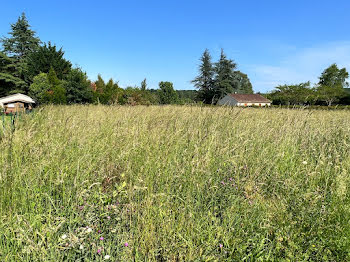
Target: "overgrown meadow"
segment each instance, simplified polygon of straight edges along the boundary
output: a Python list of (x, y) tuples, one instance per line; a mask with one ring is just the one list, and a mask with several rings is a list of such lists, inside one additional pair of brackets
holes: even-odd
[(305, 110), (175, 106), (75, 106), (45, 106), (30, 114), (21, 116), (12, 127), (9, 120), (0, 130), (0, 261), (264, 261), (350, 261), (350, 115), (348, 111)]

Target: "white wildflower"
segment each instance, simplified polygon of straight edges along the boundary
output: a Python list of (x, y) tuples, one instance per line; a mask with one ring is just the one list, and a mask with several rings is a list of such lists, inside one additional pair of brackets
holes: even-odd
[(93, 232), (92, 231), (92, 228), (88, 228), (87, 231), (89, 233)]
[(108, 260), (110, 257), (110, 255), (105, 255), (104, 258), (106, 260)]
[(82, 246), (81, 244), (79, 247), (80, 250), (83, 250), (84, 248), (83, 244)]
[(302, 164), (305, 165), (307, 164), (307, 161), (303, 161)]
[(66, 239), (67, 237), (66, 233), (65, 235), (64, 233), (61, 237), (62, 239)]

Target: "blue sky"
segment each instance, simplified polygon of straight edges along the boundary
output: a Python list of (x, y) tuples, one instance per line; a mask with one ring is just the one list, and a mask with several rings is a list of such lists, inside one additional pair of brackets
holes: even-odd
[(75, 65), (81, 66), (93, 81), (99, 72), (104, 78), (112, 78), (118, 81), (122, 87), (137, 85), (146, 77), (150, 88), (157, 88), (159, 81), (172, 81), (176, 89), (194, 89), (190, 82), (197, 74), (198, 60), (205, 48), (210, 50), (215, 61), (223, 47), (228, 56), (236, 61), (241, 71), (248, 74), (255, 91), (265, 92), (280, 84), (297, 83), (308, 80), (315, 82), (322, 71), (333, 62), (350, 70), (350, 0), (328, 1), (319, 0), (299, 1), (268, 0), (244, 1), (192, 1), (188, 0), (168, 1), (118, 1), (106, 0), (94, 1), (84, 0), (38, 1), (12, 0), (1, 3), (0, 28), (0, 35), (6, 35), (12, 23), (16, 21), (22, 11), (26, 13), (30, 23), (43, 42), (51, 41), (64, 49), (67, 58)]

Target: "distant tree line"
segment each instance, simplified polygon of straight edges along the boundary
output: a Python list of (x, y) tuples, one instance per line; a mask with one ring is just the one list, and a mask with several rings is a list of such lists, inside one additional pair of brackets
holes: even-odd
[(267, 97), (272, 100), (274, 104), (289, 105), (326, 105), (330, 106), (336, 103), (343, 104), (350, 104), (350, 94), (349, 83), (346, 81), (349, 76), (349, 74), (345, 68), (338, 68), (337, 64), (333, 64), (324, 70), (319, 78), (319, 82), (315, 85), (311, 86), (310, 82), (291, 85), (282, 85), (278, 86), (271, 92), (267, 94)]
[[(58, 104), (87, 103), (143, 105), (158, 104), (181, 104), (199, 102), (209, 104), (214, 104), (228, 93), (240, 93), (249, 94), (253, 93), (252, 85), (247, 75), (238, 70), (237, 65), (232, 59), (228, 58), (222, 49), (218, 62), (212, 62), (212, 56), (206, 48), (200, 59), (198, 76), (192, 82), (196, 90), (175, 90), (172, 82), (165, 81), (159, 82), (159, 89), (148, 88), (146, 78), (137, 86), (122, 88), (112, 79), (105, 81), (99, 74), (96, 81), (89, 80), (86, 73), (79, 67), (73, 67), (71, 62), (64, 57), (64, 51), (51, 42), (43, 43), (31, 28), (24, 12), (12, 26), (7, 38), (3, 36), (0, 40), (2, 48), (0, 52), (0, 96), (18, 93), (28, 94), (41, 104), (49, 103)], [(272, 92), (265, 94), (274, 104), (293, 105), (312, 105), (317, 104), (334, 105), (335, 103), (350, 104), (350, 91), (347, 79), (349, 75), (345, 68), (339, 68), (335, 63), (322, 72), (317, 84), (313, 86), (309, 82), (291, 85), (279, 85)]]
[(127, 104), (134, 105), (141, 104), (145, 105), (152, 104), (180, 104), (193, 102), (195, 97), (195, 91), (189, 90), (175, 90), (172, 83), (164, 81), (159, 83), (159, 89), (148, 89), (146, 78), (138, 86), (122, 88), (112, 79), (105, 82), (99, 74), (96, 81), (89, 80), (85, 72), (80, 67), (73, 67), (71, 62), (64, 57), (64, 51), (60, 48), (50, 42), (44, 44), (32, 29), (24, 13), (18, 19), (16, 23), (12, 24), (8, 37), (2, 37), (0, 41), (2, 45), (2, 49), (0, 52), (0, 96), (10, 95), (16, 93), (22, 93), (27, 94), (42, 104), (48, 103), (59, 104), (84, 103), (119, 104)]

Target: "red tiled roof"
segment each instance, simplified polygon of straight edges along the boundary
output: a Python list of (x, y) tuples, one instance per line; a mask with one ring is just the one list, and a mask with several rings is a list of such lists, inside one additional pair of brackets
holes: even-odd
[(228, 94), (232, 97), (238, 102), (249, 103), (271, 103), (271, 101), (264, 97), (258, 94)]

